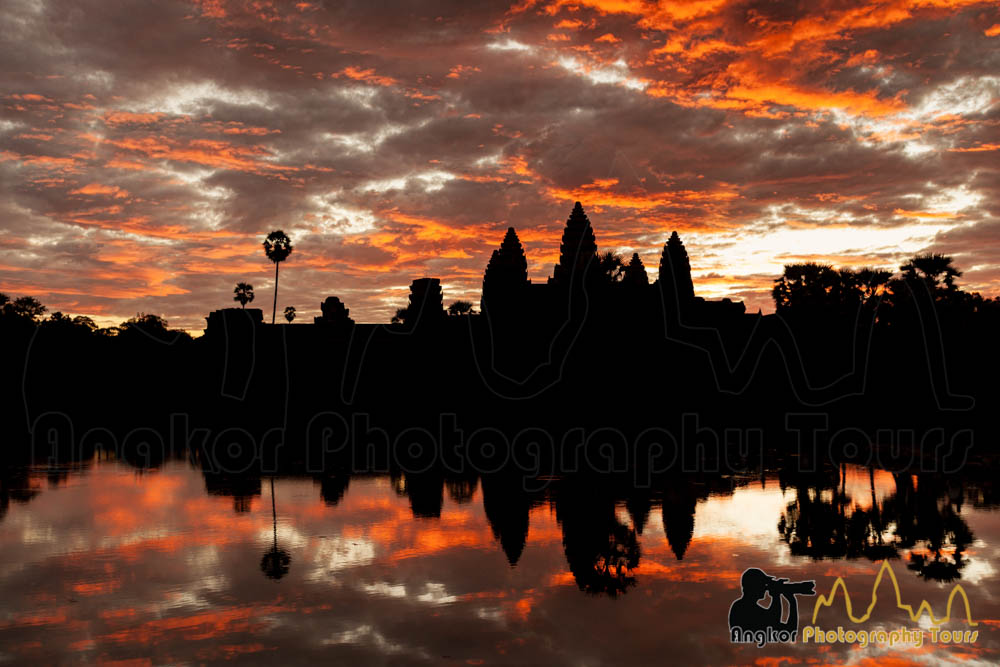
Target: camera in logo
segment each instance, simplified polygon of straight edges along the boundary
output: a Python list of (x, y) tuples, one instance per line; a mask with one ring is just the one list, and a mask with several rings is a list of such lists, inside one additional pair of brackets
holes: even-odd
[[(734, 643), (752, 643), (761, 648), (768, 643), (790, 643), (796, 641), (798, 630), (798, 606), (796, 596), (815, 596), (815, 580), (792, 582), (785, 578), (772, 577), (758, 568), (749, 568), (743, 572), (741, 579), (742, 596), (732, 603), (729, 613), (730, 639)], [(782, 598), (787, 601), (788, 613), (783, 621)], [(770, 597), (770, 603), (766, 607), (759, 604), (767, 593)]]

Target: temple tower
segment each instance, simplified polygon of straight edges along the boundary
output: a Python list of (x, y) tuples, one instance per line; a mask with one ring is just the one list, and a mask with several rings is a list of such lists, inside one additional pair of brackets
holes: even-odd
[(628, 287), (645, 287), (649, 285), (648, 277), (643, 262), (637, 253), (633, 253), (632, 257), (625, 269), (623, 280), (623, 284)]
[(493, 252), (484, 274), (481, 306), (484, 310), (498, 306), (513, 305), (522, 289), (529, 284), (527, 276), (527, 264), (524, 250), (514, 228), (509, 227), (499, 248)]
[(576, 202), (574, 207), (567, 221), (560, 246), (560, 259), (554, 270), (552, 282), (567, 285), (573, 282), (578, 282), (595, 273), (597, 268), (597, 246), (593, 230), (580, 202)]
[(689, 258), (686, 250), (676, 231), (674, 231), (664, 246), (660, 261), (658, 280), (664, 301), (685, 305), (689, 304), (694, 301), (694, 293)]

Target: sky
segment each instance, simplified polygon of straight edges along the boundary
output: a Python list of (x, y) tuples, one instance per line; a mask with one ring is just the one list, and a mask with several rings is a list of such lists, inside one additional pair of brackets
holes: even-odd
[(139, 312), (162, 314), (172, 325), (200, 333), (209, 310), (231, 306), (235, 282), (253, 283), (260, 308), (272, 306), (274, 271), (260, 245), (270, 229), (283, 229), (295, 248), (280, 270), (278, 310), (292, 304), (308, 322), (326, 296), (338, 295), (359, 322), (385, 322), (405, 301), (413, 278), (440, 277), (446, 300), (479, 300), (483, 269), (509, 225), (519, 231), (534, 282), (551, 276), (563, 227), (575, 201), (581, 201), (594, 227), (599, 251), (638, 252), (655, 280), (660, 250), (675, 229), (689, 250), (697, 295), (743, 299), (751, 311), (772, 309), (768, 290), (786, 263), (810, 261), (894, 269), (916, 252), (946, 252), (965, 273), (960, 285), (988, 296), (1000, 294), (1000, 4), (973, 0), (907, 0), (780, 2), (720, 0), (524, 0), (508, 3), (355, 1), (5, 0), (0, 12), (0, 292), (35, 296), (50, 308), (112, 325)]

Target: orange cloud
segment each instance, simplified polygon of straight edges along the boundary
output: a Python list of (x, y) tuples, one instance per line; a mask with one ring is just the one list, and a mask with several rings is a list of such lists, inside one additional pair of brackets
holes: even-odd
[(78, 189), (70, 191), (70, 194), (95, 195), (108, 195), (119, 199), (129, 197), (129, 192), (117, 186), (105, 185), (97, 183), (92, 183)]
[(113, 169), (118, 169), (138, 171), (146, 170), (147, 168), (143, 163), (115, 158), (106, 163), (105, 167)]
[(20, 162), (25, 165), (34, 166), (50, 169), (60, 170), (66, 172), (71, 173), (79, 171), (80, 166), (74, 158), (64, 157), (44, 156), (19, 154), (9, 151), (0, 151), (0, 161), (15, 160)]
[(954, 148), (948, 149), (952, 152), (982, 152), (1000, 150), (1000, 143), (991, 143), (987, 144), (982, 144), (970, 147), (958, 148)]
[(281, 132), (278, 129), (270, 130), (260, 127), (230, 127), (223, 130), (223, 133), (228, 134), (242, 134), (256, 136), (262, 136), (270, 134), (277, 134)]
[(614, 186), (618, 184), (618, 179), (598, 179), (590, 183), (573, 188), (548, 188), (547, 193), (551, 198), (569, 201), (585, 201), (588, 206), (598, 210), (604, 207), (631, 210), (647, 211), (666, 206), (681, 206), (714, 202), (725, 202), (740, 196), (735, 187), (725, 186), (715, 190), (696, 191), (692, 190), (679, 190), (651, 193), (644, 190), (614, 191)]
[[(291, 172), (298, 171), (298, 167), (280, 165), (266, 160), (269, 151), (261, 147), (253, 146), (238, 146), (222, 141), (207, 139), (192, 139), (185, 143), (161, 135), (141, 137), (129, 137), (120, 139), (108, 138), (94, 138), (124, 150), (140, 153), (152, 158), (194, 163), (210, 167), (263, 174), (269, 174), (282, 177), (283, 172)], [(92, 135), (81, 135), (86, 138)]]
[(123, 111), (113, 111), (104, 115), (103, 119), (106, 124), (112, 126), (116, 126), (130, 124), (150, 124), (158, 122), (167, 115), (163, 113), (135, 113)]
[(472, 227), (454, 227), (434, 219), (430, 218), (402, 213), (398, 209), (394, 208), (380, 213), (394, 222), (415, 228), (414, 235), (417, 240), (428, 241), (448, 241), (481, 239), (481, 230), (480, 226)]
[[(843, 92), (811, 91), (785, 84), (773, 83), (754, 85), (738, 85), (728, 89), (725, 93), (726, 98), (756, 103), (778, 104), (813, 110), (842, 109), (874, 116), (882, 116), (900, 111), (905, 107), (898, 98), (891, 100), (881, 100), (874, 91), (865, 93)], [(706, 106), (713, 106), (710, 102), (706, 102)]]
[(28, 93), (23, 94), (15, 94), (7, 95), (5, 99), (11, 99), (32, 102), (46, 102), (51, 103), (55, 101), (52, 99), (38, 94)]
[(350, 66), (338, 72), (331, 74), (331, 78), (339, 78), (343, 77), (379, 86), (393, 86), (398, 84), (397, 80), (391, 77), (377, 75), (374, 68), (367, 69), (363, 69), (354, 66)]
[(952, 219), (957, 217), (957, 213), (947, 212), (913, 211), (897, 208), (892, 212), (896, 215), (902, 217), (911, 218), (946, 219)]
[(457, 65), (450, 69), (447, 78), (457, 79), (461, 77), (462, 75), (474, 72), (482, 72), (479, 67), (463, 65)]

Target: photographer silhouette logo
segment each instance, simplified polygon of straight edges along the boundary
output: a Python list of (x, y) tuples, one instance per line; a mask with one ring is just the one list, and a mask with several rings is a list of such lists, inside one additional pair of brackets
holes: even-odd
[[(791, 582), (787, 579), (775, 578), (756, 568), (747, 568), (741, 576), (742, 596), (732, 603), (729, 613), (730, 639), (732, 643), (751, 643), (761, 647), (769, 643), (794, 643), (798, 638), (798, 606), (796, 596), (815, 596), (815, 580)], [(768, 606), (761, 606), (766, 594), (770, 599)], [(783, 606), (787, 606), (787, 615), (783, 613)]]

